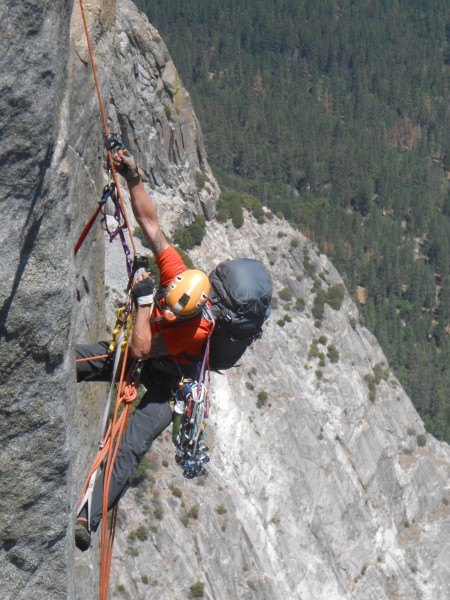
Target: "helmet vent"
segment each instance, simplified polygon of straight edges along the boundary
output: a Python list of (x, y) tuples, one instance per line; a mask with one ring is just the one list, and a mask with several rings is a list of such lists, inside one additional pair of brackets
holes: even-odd
[(190, 296), (188, 294), (184, 293), (183, 293), (178, 302), (182, 307), (185, 307), (189, 301), (190, 300)]

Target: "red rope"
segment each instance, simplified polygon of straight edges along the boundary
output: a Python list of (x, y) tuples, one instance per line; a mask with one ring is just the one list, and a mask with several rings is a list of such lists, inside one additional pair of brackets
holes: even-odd
[(74, 255), (75, 257), (78, 252), (78, 251), (83, 243), (93, 224), (97, 216), (101, 210), (101, 205), (99, 205), (91, 218), (83, 230), (74, 249)]

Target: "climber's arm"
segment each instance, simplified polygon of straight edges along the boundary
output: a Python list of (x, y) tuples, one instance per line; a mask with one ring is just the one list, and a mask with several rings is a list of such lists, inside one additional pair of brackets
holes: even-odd
[(135, 159), (128, 153), (119, 150), (113, 157), (115, 166), (127, 181), (130, 194), (130, 198), (133, 212), (149, 243), (153, 253), (157, 258), (169, 245), (160, 228), (158, 219), (155, 208), (143, 185)]
[(169, 246), (163, 233), (160, 228), (155, 208), (148, 195), (141, 180), (128, 183), (132, 208), (135, 217), (143, 231), (150, 245), (150, 247), (156, 258)]
[(131, 353), (135, 359), (147, 359), (149, 356), (152, 340), (152, 335), (150, 327), (151, 306), (138, 306), (131, 340)]
[(150, 325), (150, 307), (138, 307), (132, 335), (131, 346), (131, 354), (137, 359), (145, 359), (165, 356), (169, 353), (163, 338), (162, 333), (158, 333), (152, 336)]
[(142, 269), (137, 271), (134, 277), (133, 293), (137, 306), (136, 316), (131, 341), (131, 353), (135, 359), (146, 359), (154, 357), (167, 355), (168, 351), (164, 341), (162, 333), (152, 334), (151, 323), (151, 316), (154, 297), (154, 283), (149, 274)]

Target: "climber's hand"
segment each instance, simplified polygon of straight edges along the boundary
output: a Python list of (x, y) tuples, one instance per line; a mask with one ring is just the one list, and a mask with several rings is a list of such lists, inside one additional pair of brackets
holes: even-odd
[(139, 306), (146, 306), (150, 305), (153, 301), (154, 282), (148, 273), (143, 269), (139, 269), (136, 273), (134, 277), (134, 282), (133, 292), (137, 302)]
[(134, 157), (125, 150), (119, 149), (113, 156), (113, 160), (114, 166), (119, 173), (125, 178), (128, 183), (136, 183), (140, 181), (140, 177), (139, 170)]

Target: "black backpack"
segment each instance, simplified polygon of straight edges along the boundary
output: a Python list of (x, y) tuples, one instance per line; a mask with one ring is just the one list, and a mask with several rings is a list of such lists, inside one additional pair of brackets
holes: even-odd
[(263, 322), (270, 316), (270, 303), (273, 289), (271, 275), (265, 266), (257, 260), (243, 258), (220, 263), (209, 275), (211, 286), (210, 300), (212, 304), (211, 310), (216, 321), (215, 327), (210, 342), (210, 370), (219, 371), (228, 369), (234, 366), (254, 340), (261, 338)]

